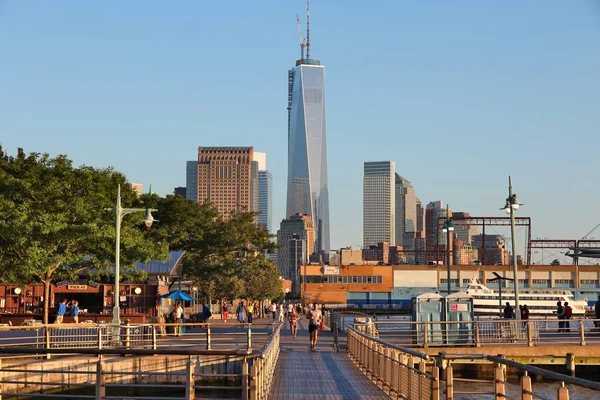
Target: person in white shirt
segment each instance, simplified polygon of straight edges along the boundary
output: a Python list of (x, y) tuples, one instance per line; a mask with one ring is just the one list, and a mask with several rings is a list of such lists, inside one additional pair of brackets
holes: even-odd
[(174, 332), (174, 336), (182, 336), (182, 328), (183, 314), (184, 312), (182, 306), (180, 302), (176, 302), (174, 310), (175, 323), (177, 324), (175, 327)]
[(322, 317), (321, 311), (320, 311), (315, 303), (312, 310), (309, 311), (307, 317), (309, 320), (309, 327), (310, 341), (311, 349), (315, 349), (317, 344), (319, 328), (321, 323)]
[(283, 304), (280, 304), (279, 307), (279, 314), (278, 316), (279, 322), (284, 322), (284, 308)]

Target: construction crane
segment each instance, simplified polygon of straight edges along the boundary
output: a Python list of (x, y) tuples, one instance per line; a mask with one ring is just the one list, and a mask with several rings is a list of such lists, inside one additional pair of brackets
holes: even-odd
[(306, 40), (305, 40), (301, 25), (301, 23), (298, 14), (296, 14), (297, 24), (299, 34), (300, 38), (301, 54), (301, 58), (299, 59), (303, 60), (304, 58), (304, 49), (306, 46)]

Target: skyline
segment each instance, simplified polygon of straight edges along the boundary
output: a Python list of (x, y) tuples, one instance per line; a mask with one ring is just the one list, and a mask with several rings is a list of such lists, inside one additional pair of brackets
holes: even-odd
[[(596, 206), (600, 191), (597, 184), (600, 86), (596, 71), (600, 70), (600, 10), (597, 4), (549, 2), (482, 4), (476, 2), (411, 4), (383, 0), (375, 4), (312, 0), (311, 5), (311, 52), (328, 67), (328, 130), (332, 249), (362, 243), (362, 169), (365, 161), (395, 160), (398, 173), (410, 181), (423, 204), (443, 199), (453, 210), (468, 212), (473, 216), (504, 216), (501, 208), (507, 195), (507, 177), (512, 174), (515, 192), (525, 205), (517, 215), (532, 217), (532, 237), (580, 238), (600, 222)], [(0, 53), (4, 55), (0, 68), (0, 143), (10, 155), (20, 146), (26, 151), (68, 155), (76, 165), (111, 166), (164, 196), (185, 183), (185, 167), (199, 146), (250, 146), (267, 154), (273, 178), (273, 230), (285, 216), (287, 148), (286, 73), (298, 56), (299, 44), (294, 14), (303, 14), (305, 1), (240, 4), (234, 9), (226, 4), (183, 2), (176, 8), (153, 2), (112, 3), (112, 7), (66, 1), (61, 9), (49, 4), (0, 3)]]

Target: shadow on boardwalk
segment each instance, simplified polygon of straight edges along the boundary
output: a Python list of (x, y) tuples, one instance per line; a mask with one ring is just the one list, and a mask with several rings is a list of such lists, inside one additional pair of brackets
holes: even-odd
[(281, 351), (271, 392), (270, 399), (383, 399), (390, 399), (387, 395), (374, 384), (351, 362), (346, 353), (345, 334), (340, 334), (340, 351), (336, 352), (333, 345), (333, 333), (328, 330), (319, 333), (319, 343), (316, 350), (310, 350), (307, 320), (303, 318), (300, 322), (297, 338), (291, 336), (289, 325), (285, 324), (281, 334)]

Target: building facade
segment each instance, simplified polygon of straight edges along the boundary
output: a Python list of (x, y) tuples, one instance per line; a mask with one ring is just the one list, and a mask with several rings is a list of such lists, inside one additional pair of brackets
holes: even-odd
[(318, 60), (307, 58), (296, 61), (296, 66), (288, 72), (288, 170), (286, 215), (305, 214), (310, 216), (315, 228), (315, 249), (327, 259), (330, 250), (329, 199), (326, 137), (326, 108), (325, 69)]
[(395, 196), (396, 192), (395, 187), (395, 163), (391, 161), (364, 162), (363, 193), (363, 248), (369, 248), (369, 246), (376, 245), (380, 242), (396, 243), (396, 205)]
[(471, 224), (467, 222), (471, 215), (466, 212), (453, 212), (452, 218), (457, 219), (467, 219), (467, 221), (458, 221), (454, 222), (454, 235), (456, 239), (462, 241), (466, 245), (471, 245), (473, 236), (477, 235), (479, 233), (476, 225)]
[(309, 263), (311, 255), (315, 252), (314, 229), (310, 216), (305, 214), (296, 214), (287, 219), (282, 220), (279, 231), (277, 233), (277, 243), (280, 247), (277, 251), (277, 264), (281, 276), (292, 281), (292, 292), (296, 294), (299, 292), (299, 277), (300, 265)]
[(198, 162), (191, 161), (186, 164), (186, 198), (201, 203), (209, 201), (217, 208), (220, 214), (227, 216), (233, 212), (258, 212), (258, 162), (254, 161), (254, 152), (253, 147), (198, 147)]
[(272, 232), (272, 209), (273, 205), (272, 194), (273, 189), (272, 186), (272, 174), (266, 170), (259, 170), (258, 175), (258, 209), (259, 213), (258, 218), (258, 223), (270, 232)]
[(396, 230), (395, 237), (397, 245), (412, 249), (414, 246), (414, 239), (417, 228), (417, 205), (415, 191), (411, 183), (397, 173), (395, 175), (395, 186)]
[[(425, 236), (427, 261), (444, 261), (445, 259), (442, 250), (445, 251), (446, 245), (446, 234), (442, 232), (442, 226), (439, 222), (439, 218), (446, 218), (447, 214), (443, 201), (435, 201), (427, 204), (425, 211)], [(449, 216), (452, 217), (452, 211), (450, 208), (449, 212)]]

